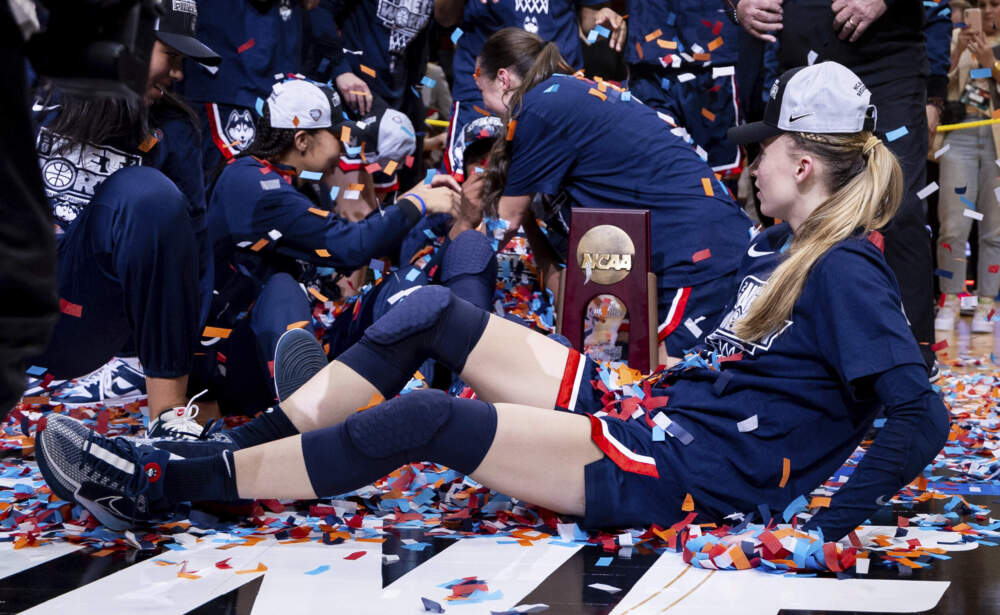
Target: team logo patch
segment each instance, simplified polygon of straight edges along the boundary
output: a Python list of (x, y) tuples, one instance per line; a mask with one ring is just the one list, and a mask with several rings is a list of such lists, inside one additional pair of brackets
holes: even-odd
[(727, 356), (741, 352), (754, 356), (759, 352), (765, 352), (769, 350), (774, 342), (793, 322), (789, 320), (773, 332), (754, 342), (749, 342), (740, 338), (733, 333), (733, 327), (737, 321), (747, 314), (754, 301), (763, 290), (766, 282), (753, 276), (746, 276), (741, 283), (735, 305), (726, 316), (716, 330), (705, 337), (705, 342), (721, 356)]
[(159, 464), (153, 462), (149, 462), (144, 466), (143, 470), (148, 480), (152, 483), (157, 482), (162, 476), (162, 470)]
[(197, 15), (197, 8), (195, 0), (172, 0), (172, 10), (176, 12), (181, 12), (193, 15)]
[(309, 110), (309, 115), (313, 121), (318, 121), (322, 115), (322, 111), (319, 109), (314, 109), (316, 108)]
[(291, 0), (281, 0), (279, 8), (279, 14), (283, 22), (287, 22), (291, 17), (292, 13)]
[(523, 28), (526, 31), (530, 33), (537, 34), (539, 27), (537, 17), (531, 16), (526, 16), (524, 21)]
[(232, 109), (225, 124), (224, 132), (232, 148), (238, 151), (243, 151), (252, 143), (255, 137), (255, 126), (249, 109)]
[(42, 127), (36, 140), (36, 150), (46, 193), (57, 219), (65, 223), (71, 223), (90, 201), (96, 190), (111, 174), (120, 169), (143, 164), (140, 155), (126, 153), (113, 147), (103, 146), (71, 144), (63, 137)]

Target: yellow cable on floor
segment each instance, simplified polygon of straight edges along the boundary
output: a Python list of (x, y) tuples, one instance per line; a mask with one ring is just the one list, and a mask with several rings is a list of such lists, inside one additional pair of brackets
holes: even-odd
[(996, 118), (992, 119), (982, 120), (961, 123), (940, 125), (937, 128), (937, 132), (946, 132), (972, 128), (1000, 123), (1000, 118)]

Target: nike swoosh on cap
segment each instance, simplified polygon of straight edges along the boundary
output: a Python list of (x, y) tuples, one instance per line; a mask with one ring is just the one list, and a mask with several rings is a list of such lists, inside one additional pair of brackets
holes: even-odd
[(775, 252), (771, 251), (756, 251), (756, 244), (752, 244), (748, 249), (747, 254), (752, 257), (759, 257), (772, 254)]
[(815, 114), (811, 112), (807, 113), (798, 115), (790, 115), (789, 118), (789, 122), (794, 122), (805, 117)]

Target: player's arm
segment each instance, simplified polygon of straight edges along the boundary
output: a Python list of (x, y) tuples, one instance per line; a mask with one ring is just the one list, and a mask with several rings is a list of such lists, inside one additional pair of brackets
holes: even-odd
[(616, 12), (606, 2), (601, 4), (581, 5), (578, 11), (578, 19), (580, 28), (585, 37), (595, 26), (600, 25), (607, 27), (611, 32), (609, 39), (609, 46), (620, 53), (627, 38), (627, 28), (625, 19)]
[(458, 25), (461, 21), (466, 0), (435, 0), (434, 5), (434, 16), (436, 21), (443, 27), (447, 28)]

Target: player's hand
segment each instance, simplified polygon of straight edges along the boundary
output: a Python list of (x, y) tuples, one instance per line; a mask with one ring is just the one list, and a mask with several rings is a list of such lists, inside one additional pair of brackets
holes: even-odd
[(941, 116), (941, 111), (937, 106), (929, 104), (926, 107), (926, 111), (928, 127), (929, 143), (929, 150), (933, 155), (933, 150), (937, 128), (940, 122)]
[[(439, 180), (439, 185), (422, 183), (401, 197), (405, 198), (409, 195), (414, 195), (422, 199), (426, 206), (426, 215), (442, 213), (455, 217), (461, 205), (461, 192), (444, 180)], [(417, 204), (419, 200), (409, 199)], [(458, 186), (457, 182), (453, 186)], [(449, 177), (453, 182), (455, 180)]]
[(884, 0), (833, 0), (831, 7), (834, 13), (833, 30), (839, 33), (840, 40), (848, 39), (854, 43), (868, 28), (874, 22), (884, 14), (887, 9)]
[(352, 72), (345, 72), (335, 78), (335, 83), (342, 96), (350, 108), (361, 114), (366, 114), (371, 110), (372, 104), (372, 95), (368, 86), (364, 81)]
[(304, 10), (310, 11), (318, 6), (320, 0), (301, 0), (301, 4)]
[(959, 30), (956, 42), (956, 51), (959, 55), (963, 51), (968, 48), (974, 35), (974, 31), (966, 27)]
[(740, 23), (749, 34), (768, 42), (776, 42), (776, 37), (772, 34), (781, 30), (783, 17), (782, 0), (740, 0), (737, 6), (737, 17)]
[(594, 17), (594, 25), (601, 25), (607, 27), (611, 32), (609, 39), (609, 45), (615, 52), (621, 52), (626, 41), (627, 37), (627, 25), (625, 20), (616, 12), (610, 8), (606, 7), (599, 10)]

